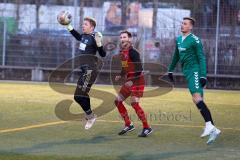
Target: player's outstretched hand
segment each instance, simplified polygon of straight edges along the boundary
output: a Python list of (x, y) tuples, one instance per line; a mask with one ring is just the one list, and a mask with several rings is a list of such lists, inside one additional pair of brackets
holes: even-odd
[(201, 77), (200, 79), (200, 83), (202, 87), (206, 87), (205, 86), (207, 82), (207, 79), (205, 77)]
[(174, 83), (173, 74), (172, 72), (168, 72), (168, 77), (171, 82)]
[(95, 35), (95, 39), (97, 46), (97, 47), (101, 47), (102, 45), (102, 37), (103, 37), (101, 33), (100, 32), (96, 32)]
[(67, 25), (64, 26), (67, 28), (68, 32), (69, 31), (73, 30), (73, 25), (72, 27), (71, 23)]

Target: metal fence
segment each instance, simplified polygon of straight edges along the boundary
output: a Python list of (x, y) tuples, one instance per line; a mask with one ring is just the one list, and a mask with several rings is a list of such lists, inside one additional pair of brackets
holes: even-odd
[[(71, 12), (73, 16), (73, 24), (75, 28), (80, 28), (81, 23), (83, 16), (92, 16), (97, 19), (98, 25), (97, 30), (102, 31), (105, 38), (104, 45), (108, 52), (108, 56), (105, 60), (104, 70), (109, 70), (111, 57), (118, 53), (118, 41), (117, 37), (120, 30), (127, 28), (134, 34), (134, 40), (138, 45), (144, 63), (159, 63), (166, 66), (169, 64), (175, 47), (174, 40), (180, 33), (180, 27), (181, 19), (185, 16), (193, 16), (198, 21), (193, 32), (202, 39), (207, 60), (207, 65), (208, 75), (212, 83), (211, 87), (226, 88), (231, 84), (233, 89), (240, 88), (239, 80), (240, 80), (240, 4), (239, 0), (181, 0), (175, 1), (171, 0), (135, 1), (107, 1), (103, 0), (91, 1), (82, 0), (58, 1), (54, 1), (42, 0), (38, 1), (30, 0), (26, 1), (16, 0), (14, 1), (0, 0), (0, 72), (0, 78), (5, 79), (12, 79), (35, 80), (32, 76), (34, 68), (52, 70), (69, 58), (74, 57), (77, 53), (77, 48), (78, 44), (63, 27), (58, 24), (56, 20), (56, 14), (62, 10), (67, 10)], [(21, 78), (21, 71), (16, 69), (31, 70), (25, 77)], [(179, 65), (175, 72), (181, 72)], [(20, 73), (18, 79), (16, 71)], [(11, 71), (16, 73), (11, 75)]]

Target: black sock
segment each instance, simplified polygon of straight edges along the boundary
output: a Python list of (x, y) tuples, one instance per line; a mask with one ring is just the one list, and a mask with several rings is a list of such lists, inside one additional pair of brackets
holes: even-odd
[(214, 126), (214, 122), (213, 122), (211, 114), (208, 108), (204, 102), (202, 101), (201, 101), (196, 104), (198, 108), (199, 109), (201, 114), (205, 121), (206, 122), (211, 121), (211, 122)]

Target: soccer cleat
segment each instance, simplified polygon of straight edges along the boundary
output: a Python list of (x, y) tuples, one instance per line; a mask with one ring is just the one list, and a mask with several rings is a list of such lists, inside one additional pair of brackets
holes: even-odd
[(128, 125), (130, 126), (126, 126), (122, 129), (123, 130), (119, 132), (118, 135), (123, 135), (127, 133), (128, 132), (130, 132), (134, 130), (135, 128), (133, 124)]
[(219, 135), (220, 135), (221, 131), (215, 127), (213, 131), (210, 133), (209, 138), (207, 142), (208, 145), (213, 143)]
[(203, 132), (200, 137), (202, 138), (207, 136), (211, 134), (210, 133), (217, 127), (215, 127), (212, 125), (208, 127), (205, 127)]
[(152, 128), (144, 128), (140, 134), (139, 133), (138, 137), (146, 137), (153, 132)]
[(87, 115), (86, 118), (87, 121), (85, 125), (85, 129), (87, 130), (91, 128), (95, 122), (97, 118), (97, 116), (96, 115), (92, 113), (91, 115)]

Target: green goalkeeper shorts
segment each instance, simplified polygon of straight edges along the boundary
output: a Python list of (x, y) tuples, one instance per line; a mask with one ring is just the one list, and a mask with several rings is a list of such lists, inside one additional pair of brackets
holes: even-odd
[(194, 68), (190, 70), (186, 70), (183, 72), (188, 84), (188, 87), (191, 94), (197, 93), (201, 94), (202, 97), (203, 95), (203, 89), (200, 83), (200, 79), (199, 70), (198, 68)]

